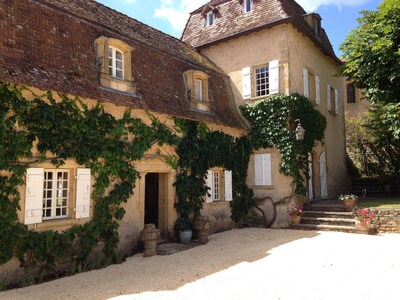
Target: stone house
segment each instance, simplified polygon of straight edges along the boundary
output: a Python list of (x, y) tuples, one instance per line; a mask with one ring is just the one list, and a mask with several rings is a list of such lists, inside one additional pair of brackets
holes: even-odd
[[(147, 124), (151, 123), (149, 112), (168, 127), (173, 129), (173, 117), (203, 122), (213, 131), (220, 131), (235, 137), (246, 135), (248, 127), (238, 110), (239, 106), (275, 93), (289, 94), (297, 91), (308, 97), (328, 120), (325, 143), (316, 147), (310, 155), (310, 168), (312, 175), (309, 184), (309, 199), (314, 200), (336, 196), (346, 189), (347, 183), (345, 163), (343, 89), (342, 79), (334, 76), (340, 63), (334, 53), (317, 14), (308, 14), (292, 0), (229, 0), (212, 1), (192, 13), (181, 40), (172, 37), (91, 0), (66, 1), (62, 0), (5, 0), (0, 3), (0, 82), (28, 87), (24, 94), (30, 100), (49, 91), (58, 102), (65, 95), (78, 98), (89, 108), (101, 102), (105, 111), (116, 117), (122, 117), (127, 109), (131, 109), (131, 115)], [(63, 166), (57, 168), (49, 161), (54, 157), (48, 152), (46, 161), (33, 163), (27, 171), (26, 185), (20, 187), (21, 201), (17, 219), (31, 230), (38, 231), (55, 230), (60, 232), (74, 225), (84, 225), (94, 216), (90, 197), (95, 179), (91, 170), (71, 159), (66, 160)], [(176, 196), (174, 184), (177, 172), (165, 159), (177, 154), (172, 146), (154, 144), (141, 160), (133, 162), (140, 175), (132, 195), (123, 206), (126, 212), (119, 224), (119, 248), (128, 253), (137, 242), (139, 234), (145, 223), (155, 223), (164, 239), (169, 237), (177, 216), (174, 206)], [(279, 153), (274, 149), (259, 149), (251, 157), (247, 182), (259, 198), (268, 195), (276, 199), (291, 195), (291, 179), (279, 174)], [(212, 185), (211, 196), (205, 200), (202, 214), (210, 217), (211, 233), (233, 228), (230, 206), (232, 182), (228, 170), (217, 168), (209, 171), (208, 186)], [(280, 218), (275, 226), (283, 227), (288, 225), (286, 207), (280, 207)], [(0, 267), (5, 273), (14, 271), (18, 264), (15, 259)]]
[(344, 84), (345, 98), (345, 113), (346, 111), (348, 117), (353, 118), (357, 117), (363, 114), (367, 111), (369, 107), (369, 103), (368, 100), (362, 97), (362, 90), (356, 87), (354, 83), (350, 81), (346, 80), (345, 80)]
[[(343, 78), (336, 76), (337, 69), (342, 63), (336, 56), (325, 32), (321, 25), (321, 17), (315, 13), (307, 14), (302, 7), (292, 0), (213, 0), (192, 12), (182, 35), (182, 40), (190, 44), (224, 70), (230, 76), (236, 105), (238, 107), (276, 93), (286, 94), (297, 93), (302, 94), (309, 98), (317, 109), (326, 117), (328, 125), (325, 134), (325, 144), (316, 146), (309, 158), (311, 179), (308, 184), (310, 201), (327, 198), (334, 198), (347, 189), (348, 185), (345, 160), (345, 142)], [(269, 196), (277, 200), (291, 194), (290, 181), (279, 172), (280, 155), (275, 149), (258, 149), (250, 160), (248, 182), (258, 197)], [(282, 207), (282, 217), (286, 208)], [(276, 225), (285, 223), (284, 219)]]

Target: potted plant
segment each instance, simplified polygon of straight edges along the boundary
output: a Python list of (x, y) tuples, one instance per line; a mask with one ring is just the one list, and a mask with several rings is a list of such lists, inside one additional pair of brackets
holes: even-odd
[(292, 204), (288, 209), (287, 211), (289, 216), (292, 218), (292, 223), (295, 224), (299, 224), (301, 221), (301, 216), (303, 215), (303, 211), (301, 206), (299, 207), (295, 206), (295, 204)]
[(344, 205), (348, 207), (352, 207), (356, 204), (357, 200), (357, 196), (352, 194), (348, 194), (350, 195), (341, 195), (339, 198), (339, 200), (343, 201)]
[(372, 212), (368, 209), (364, 208), (358, 208), (354, 210), (354, 213), (356, 221), (356, 227), (369, 228), (370, 226), (373, 222), (376, 216), (376, 214)]
[(180, 240), (182, 243), (187, 244), (191, 241), (192, 235), (191, 223), (188, 217), (186, 217), (180, 216), (175, 223), (174, 228), (175, 231), (178, 232)]

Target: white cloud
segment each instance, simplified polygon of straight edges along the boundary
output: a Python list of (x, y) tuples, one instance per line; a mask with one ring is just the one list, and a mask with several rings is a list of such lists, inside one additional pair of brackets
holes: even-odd
[(298, 3), (307, 11), (313, 11), (317, 10), (320, 6), (335, 5), (340, 9), (343, 6), (355, 6), (359, 5), (364, 4), (370, 0), (297, 0)]
[(204, 4), (208, 2), (208, 0), (161, 0), (161, 6), (155, 10), (154, 15), (155, 17), (162, 18), (166, 19), (173, 27), (174, 31), (179, 32), (183, 30), (185, 26), (190, 13)]

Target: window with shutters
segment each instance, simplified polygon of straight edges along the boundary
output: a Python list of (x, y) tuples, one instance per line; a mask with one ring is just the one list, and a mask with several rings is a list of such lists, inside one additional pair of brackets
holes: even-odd
[(265, 153), (261, 154), (254, 154), (254, 169), (255, 175), (254, 182), (255, 186), (272, 186), (272, 167), (271, 154), (269, 153)]
[(319, 76), (316, 75), (312, 73), (309, 69), (305, 68), (303, 68), (303, 72), (304, 92), (304, 96), (310, 99), (312, 103), (316, 104), (320, 104), (320, 83)]
[(280, 61), (276, 60), (264, 65), (253, 67), (246, 67), (242, 69), (242, 91), (243, 99), (248, 100), (252, 98), (262, 97), (267, 96), (273, 94), (279, 93), (279, 62)]
[(25, 201), (25, 213), (24, 224), (36, 224), (44, 221), (57, 219), (72, 218), (80, 219), (89, 217), (90, 213), (91, 179), (91, 174), (90, 169), (82, 168), (76, 169), (75, 173), (73, 169), (57, 169), (29, 168), (27, 171)]
[(206, 196), (206, 202), (209, 203), (221, 201), (232, 201), (233, 197), (232, 192), (232, 172), (229, 170), (215, 169), (211, 169), (213, 170), (208, 170), (207, 174), (206, 183), (208, 188), (208, 192)]
[(334, 88), (328, 84), (327, 87), (327, 108), (330, 113), (334, 115), (337, 115), (339, 112), (339, 103), (338, 90)]
[(132, 75), (132, 70), (131, 57), (133, 48), (127, 44), (119, 40), (102, 36), (95, 40), (97, 56), (97, 62), (99, 74), (100, 85), (105, 88), (108, 88), (134, 94), (136, 93), (137, 88)]
[(208, 76), (204, 72), (192, 70), (184, 72), (184, 78), (187, 95), (187, 97), (190, 103), (192, 108), (202, 110), (209, 111), (210, 109), (208, 83)]

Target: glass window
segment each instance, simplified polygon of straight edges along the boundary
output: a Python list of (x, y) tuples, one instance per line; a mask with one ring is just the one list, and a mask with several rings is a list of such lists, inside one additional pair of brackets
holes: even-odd
[(109, 71), (109, 75), (117, 78), (122, 79), (124, 78), (123, 73), (123, 53), (117, 49), (112, 47), (109, 47), (108, 52)]
[(256, 80), (256, 96), (261, 96), (268, 95), (269, 93), (269, 70), (268, 66), (264, 66), (262, 67), (256, 68), (255, 74)]
[(197, 101), (201, 101), (203, 100), (202, 93), (203, 83), (201, 79), (195, 79), (195, 100)]
[(243, 1), (244, 5), (244, 13), (247, 13), (251, 11), (252, 9), (253, 1), (251, 0), (245, 0)]
[(354, 103), (356, 102), (355, 95), (355, 88), (354, 84), (347, 84), (347, 102), (350, 103)]
[(210, 26), (214, 24), (214, 15), (213, 11), (209, 11), (206, 16), (206, 26)]
[(213, 174), (213, 196), (212, 194), (213, 201), (217, 201), (220, 200), (220, 172), (218, 171), (214, 171)]
[(43, 205), (43, 219), (45, 220), (50, 219), (63, 218), (68, 216), (68, 210), (67, 212), (68, 205), (69, 183), (69, 175), (68, 171), (64, 170), (45, 170), (44, 175)]

